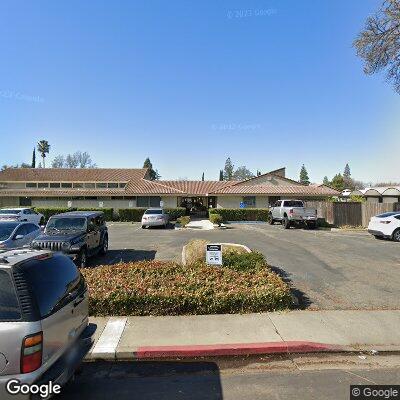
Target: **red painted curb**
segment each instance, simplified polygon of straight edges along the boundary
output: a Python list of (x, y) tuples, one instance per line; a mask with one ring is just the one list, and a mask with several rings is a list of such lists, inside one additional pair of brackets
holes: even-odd
[(287, 342), (275, 342), (253, 343), (227, 344), (203, 345), (169, 346), (147, 346), (139, 347), (135, 353), (136, 359), (153, 358), (176, 357), (192, 357), (215, 356), (230, 356), (245, 355), (268, 354), (306, 353), (315, 352), (340, 351), (341, 349), (336, 346), (326, 344), (302, 341), (291, 341)]

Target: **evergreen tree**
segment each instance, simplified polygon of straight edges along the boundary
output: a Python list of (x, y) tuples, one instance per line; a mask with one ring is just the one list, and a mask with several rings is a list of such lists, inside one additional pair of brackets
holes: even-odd
[(332, 180), (331, 185), (331, 186), (335, 189), (339, 191), (343, 191), (345, 187), (345, 182), (343, 177), (340, 173), (336, 175), (335, 176)]
[(32, 159), (31, 168), (35, 168), (36, 166), (36, 150), (37, 149), (33, 148)]
[(201, 180), (204, 181), (204, 173), (203, 171)]
[(233, 179), (234, 167), (233, 163), (232, 163), (230, 158), (228, 157), (225, 163), (224, 171), (223, 172), (223, 176), (224, 180), (229, 181)]
[(150, 180), (159, 180), (161, 176), (159, 175), (158, 171), (153, 169), (153, 166), (149, 158), (148, 156), (144, 162), (143, 167), (149, 169), (149, 172)]
[(223, 181), (224, 180), (223, 171), (224, 170), (220, 170), (219, 177), (219, 181)]
[(323, 184), (329, 186), (330, 184), (330, 182), (327, 176), (325, 176), (323, 180)]
[(303, 184), (309, 185), (310, 183), (309, 176), (304, 164), (303, 163), (300, 173), (300, 177), (299, 182)]
[(343, 176), (346, 178), (350, 178), (351, 177), (351, 173), (350, 168), (348, 163), (346, 163), (346, 167), (345, 165)]

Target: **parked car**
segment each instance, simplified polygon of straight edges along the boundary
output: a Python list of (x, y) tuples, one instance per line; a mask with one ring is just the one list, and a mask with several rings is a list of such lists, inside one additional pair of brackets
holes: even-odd
[(6, 384), (11, 379), (17, 379), (22, 384), (34, 384), (39, 385), (48, 384), (50, 380), (55, 384), (64, 385), (72, 376), (91, 346), (95, 325), (88, 322), (88, 290), (84, 279), (72, 261), (63, 254), (29, 249), (19, 249), (0, 252), (0, 399), (9, 399), (32, 398), (28, 396), (9, 395), (6, 391)]
[(35, 224), (40, 225), (44, 223), (44, 218), (43, 214), (38, 213), (30, 208), (23, 208), (4, 208), (0, 209), (0, 220), (13, 220), (30, 222)]
[(32, 223), (15, 221), (0, 221), (0, 249), (10, 249), (30, 245), (33, 239), (34, 239), (41, 234), (41, 228), (37, 225)]
[(296, 224), (301, 224), (306, 227), (314, 230), (317, 226), (317, 211), (313, 208), (306, 208), (302, 200), (284, 200), (286, 199), (277, 201), (270, 209), (269, 214), (269, 223), (272, 225), (277, 221), (281, 222), (285, 229), (288, 229), (292, 226)]
[(390, 239), (395, 241), (400, 242), (400, 211), (395, 212), (388, 212), (375, 216), (371, 218), (368, 227), (368, 232), (378, 239)]
[(108, 231), (103, 212), (87, 211), (74, 211), (56, 215), (51, 217), (46, 225), (44, 233), (36, 238), (32, 242), (32, 247), (36, 249), (46, 249), (54, 251), (60, 251), (71, 257), (79, 267), (85, 267), (87, 263), (87, 258), (97, 254), (106, 254), (108, 247)]
[(168, 224), (169, 220), (169, 215), (161, 208), (150, 208), (152, 209), (147, 209), (142, 216), (141, 225), (143, 229), (147, 227), (154, 226), (164, 226), (164, 228), (166, 228)]

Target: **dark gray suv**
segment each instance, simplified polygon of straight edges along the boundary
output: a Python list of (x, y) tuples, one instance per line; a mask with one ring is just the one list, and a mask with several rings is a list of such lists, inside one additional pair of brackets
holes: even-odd
[(17, 379), (23, 384), (43, 385), (50, 381), (56, 384), (64, 385), (73, 375), (75, 370), (91, 347), (95, 326), (88, 323), (88, 288), (77, 267), (71, 259), (61, 253), (28, 249), (18, 249), (0, 252), (0, 399), (15, 399), (20, 397), (9, 394), (6, 390), (7, 382), (11, 379)]

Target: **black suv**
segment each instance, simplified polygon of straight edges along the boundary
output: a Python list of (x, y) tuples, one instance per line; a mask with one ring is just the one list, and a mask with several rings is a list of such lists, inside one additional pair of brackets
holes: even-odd
[(32, 243), (32, 247), (36, 249), (44, 249), (63, 252), (75, 260), (76, 264), (81, 267), (85, 267), (87, 262), (87, 258), (96, 254), (100, 254), (104, 255), (108, 249), (108, 232), (105, 221), (103, 212), (87, 211), (75, 211), (56, 215), (51, 217), (46, 226), (44, 233), (36, 238)]

